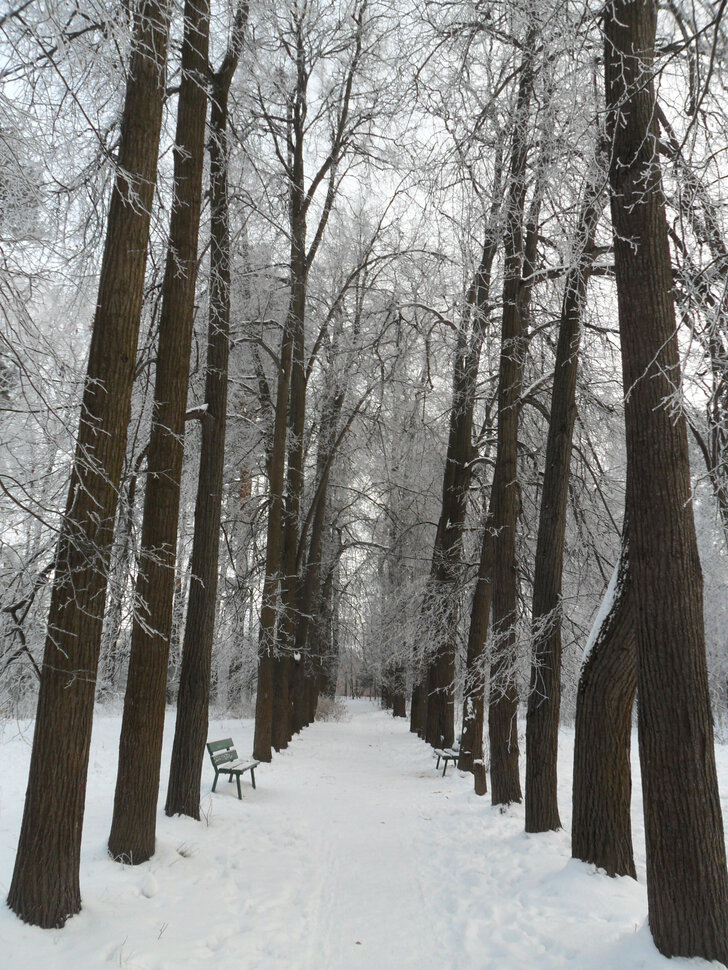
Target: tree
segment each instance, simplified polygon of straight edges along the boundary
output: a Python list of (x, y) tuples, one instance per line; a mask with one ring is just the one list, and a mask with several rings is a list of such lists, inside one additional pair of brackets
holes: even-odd
[(528, 239), (524, 231), (529, 143), (529, 119), (536, 67), (536, 25), (532, 20), (525, 38), (513, 127), (507, 206), (505, 218), (503, 303), (498, 391), (498, 421), (496, 467), (493, 482), (493, 526), (495, 533), (493, 588), (493, 623), (494, 645), (491, 666), (491, 690), (489, 710), (489, 728), (491, 759), (491, 794), (493, 805), (521, 801), (517, 720), (518, 697), (514, 670), (517, 597), (516, 584), (516, 541), (518, 478), (517, 466), (519, 405), (523, 376), (529, 284), (524, 284), (524, 277), (532, 273), (538, 220), (530, 220)]
[(119, 763), (109, 846), (111, 857), (137, 865), (154, 854), (158, 793), (170, 638), (171, 632), (184, 434), (197, 268), (207, 94), (209, 27), (209, 0), (187, 0), (184, 10), (184, 31), (174, 166), (174, 193), (162, 295), (152, 425), (148, 451), (140, 559), (136, 590), (137, 608), (134, 620), (119, 755)]
[(680, 368), (673, 296), (673, 281), (660, 171), (653, 71), (658, 5), (640, 0), (616, 0), (605, 9), (605, 88), (611, 146), (610, 185), (623, 376), (628, 473), (626, 502), (629, 513), (629, 566), (637, 608), (636, 626), (639, 742), (645, 812), (649, 923), (657, 948), (664, 953), (728, 961), (728, 880), (722, 819), (716, 778), (712, 719), (708, 690), (702, 607), (702, 580), (694, 528), (686, 424), (680, 405)]
[(56, 549), (55, 569), (27, 794), (16, 860), (7, 904), (22, 920), (44, 927), (60, 927), (81, 908), (79, 860), (94, 699), (106, 590), (106, 576), (118, 497), (118, 486), (124, 454), (143, 292), (151, 207), (156, 177), (163, 100), (169, 12), (168, 3), (144, 0), (134, 7), (133, 51), (129, 68), (115, 181), (111, 201), (76, 449), (63, 524)]
[(636, 878), (632, 844), (630, 803), (632, 786), (630, 756), (633, 710), (636, 687), (636, 607), (630, 578), (628, 517), (626, 514), (618, 561), (585, 649), (577, 696), (574, 753), (572, 819), (572, 856), (606, 870), (609, 875), (627, 875)]
[(461, 571), (462, 543), (475, 449), (473, 445), (473, 420), (481, 349), (489, 316), (490, 287), (492, 268), (498, 246), (497, 216), (500, 205), (500, 158), (497, 159), (491, 208), (480, 262), (466, 296), (464, 312), (458, 331), (453, 371), (453, 385), (448, 444), (443, 479), (441, 508), (435, 539), (430, 580), (425, 596), (428, 613), (434, 611), (433, 649), (427, 665), (421, 703), (423, 708), (420, 718), (425, 727), (424, 738), (433, 745), (451, 746), (454, 741), (454, 692), (457, 614), (454, 589)]
[(210, 187), (211, 212), (210, 285), (205, 400), (206, 410), (202, 420), (200, 465), (195, 512), (195, 523), (191, 567), (192, 573), (185, 630), (169, 784), (165, 809), (167, 815), (184, 814), (199, 820), (200, 782), (205, 741), (207, 736), (211, 665), (218, 583), (218, 566), (228, 392), (228, 367), (230, 335), (230, 245), (228, 188), (228, 100), (231, 83), (241, 54), (249, 4), (243, 1), (237, 10), (230, 44), (219, 68), (213, 73), (211, 82)]
[[(304, 480), (304, 433), (306, 406), (306, 374), (305, 325), (309, 275), (324, 235), (343, 178), (342, 163), (371, 119), (368, 108), (359, 109), (355, 88), (364, 55), (367, 0), (360, 0), (349, 20), (330, 19), (317, 5), (292, 3), (286, 12), (289, 22), (282, 25), (280, 41), (286, 67), (293, 74), (291, 90), (282, 91), (284, 105), (261, 104), (259, 109), (285, 175), (289, 196), (288, 218), (290, 295), (279, 355), (272, 438), (268, 453), (269, 503), (265, 577), (260, 620), (259, 667), (254, 753), (258, 760), (271, 761), (271, 745), (281, 749), (290, 738), (289, 669), (295, 635), (294, 622), (300, 511)], [(307, 150), (315, 132), (309, 120), (313, 89), (312, 79), (332, 58), (337, 67), (317, 94), (316, 118), (329, 117), (330, 141), (326, 154), (313, 167), (313, 174), (307, 178)], [(349, 55), (342, 71), (339, 63), (342, 52)], [(315, 229), (309, 242), (308, 234), (312, 220)], [(317, 197), (324, 186), (323, 201)]]
[(596, 226), (604, 204), (603, 179), (599, 166), (595, 166), (586, 188), (578, 221), (574, 263), (566, 275), (555, 363), (533, 584), (532, 626), (533, 630), (533, 657), (527, 716), (525, 826), (527, 833), (561, 828), (557, 799), (557, 764), (561, 685), (561, 599), (564, 543), (573, 430), (576, 414), (575, 402), (582, 314), (586, 295), (589, 271), (593, 261)]
[(483, 532), (479, 564), (471, 609), (467, 648), (467, 660), (463, 707), (462, 731), (458, 769), (472, 772), (474, 777), (474, 790), (480, 797), (487, 793), (487, 783), (483, 747), (486, 678), (485, 659), (485, 646), (490, 618), (492, 599), (495, 538), (493, 528), (492, 497), (495, 486), (491, 490), (491, 506), (487, 512)]

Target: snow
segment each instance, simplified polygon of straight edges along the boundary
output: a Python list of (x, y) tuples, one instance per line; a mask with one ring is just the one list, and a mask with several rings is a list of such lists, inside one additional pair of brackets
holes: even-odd
[(608, 586), (596, 615), (588, 638), (583, 653), (582, 663), (586, 663), (600, 635), (603, 626), (613, 606), (616, 599), (618, 588), (619, 573), (621, 561), (621, 557), (618, 557)]
[[(393, 719), (366, 701), (348, 702), (346, 721), (316, 723), (256, 774), (257, 790), (244, 783), (242, 802), (233, 786), (220, 779), (217, 794), (210, 794), (212, 771), (207, 760), (203, 772), (202, 822), (164, 816), (163, 807), (174, 717), (167, 715), (156, 855), (140, 867), (121, 866), (107, 858), (106, 842), (112, 809), (120, 717), (99, 715), (94, 726), (81, 869), (83, 910), (61, 930), (43, 930), (22, 924), (6, 907), (0, 907), (0, 951), (3, 967), (64, 970), (117, 966), (142, 970), (239, 970), (402, 970), (562, 968), (577, 970), (677, 970), (710, 966), (702, 960), (675, 959), (669, 962), (656, 951), (647, 928), (643, 829), (638, 776), (634, 784), (634, 835), (639, 881), (609, 878), (594, 868), (571, 860), (568, 839), (573, 732), (561, 732), (560, 803), (565, 831), (536, 836), (524, 834), (522, 805), (501, 812), (472, 792), (471, 777), (450, 768), (443, 779), (429, 747), (410, 733), (406, 721)], [(19, 829), (30, 750), (29, 726), (6, 720), (0, 724), (0, 892), (7, 894)], [(232, 736), (241, 754), (251, 749), (253, 724), (250, 720), (215, 719), (210, 726), (210, 739)], [(718, 746), (724, 793), (728, 796), (728, 748)]]

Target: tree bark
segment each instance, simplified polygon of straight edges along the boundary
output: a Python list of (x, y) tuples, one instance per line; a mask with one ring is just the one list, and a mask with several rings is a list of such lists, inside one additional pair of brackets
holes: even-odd
[(394, 667), (392, 673), (391, 696), (393, 717), (403, 718), (407, 718), (406, 705), (406, 695), (405, 672), (404, 666), (398, 662)]
[(196, 504), (189, 599), (182, 658), (175, 730), (165, 811), (167, 815), (180, 814), (199, 819), (201, 773), (208, 728), (211, 666), (217, 595), (221, 508), (223, 484), (228, 385), (230, 314), (230, 251), (228, 193), (228, 94), (241, 52), (249, 7), (246, 1), (238, 7), (230, 46), (211, 83), (210, 156), (211, 239), (210, 260), (210, 286), (205, 401), (207, 409), (202, 423), (200, 466)]
[(165, 2), (141, 2), (136, 9), (133, 49), (122, 120), (118, 165), (111, 201), (77, 442), (64, 520), (59, 537), (27, 793), (8, 905), (22, 920), (44, 927), (60, 927), (80, 909), (79, 860), (95, 689), (107, 583), (107, 570), (118, 498), (118, 487), (125, 450), (146, 265), (150, 215), (156, 178), (168, 34), (169, 5)]
[(618, 562), (586, 649), (578, 686), (574, 754), (572, 822), (572, 857), (604, 868), (610, 876), (627, 875), (636, 878), (631, 835), (631, 774), (630, 755), (632, 716), (636, 686), (636, 613), (629, 571), (628, 519), (625, 515), (622, 545)]
[(480, 355), (489, 311), (491, 272), (498, 245), (497, 217), (500, 206), (500, 155), (497, 159), (491, 211), (480, 262), (466, 296), (466, 305), (458, 336), (453, 372), (453, 387), (448, 446), (443, 481), (441, 509), (435, 541), (430, 579), (425, 596), (425, 616), (430, 618), (434, 633), (435, 649), (426, 666), (423, 687), (417, 699), (413, 696), (412, 707), (424, 726), (424, 737), (430, 744), (450, 746), (454, 743), (454, 689), (457, 617), (455, 611), (455, 588), (461, 572), (462, 541), (473, 458), (472, 429)]
[(337, 561), (328, 562), (324, 580), (319, 593), (317, 609), (316, 630), (318, 646), (321, 657), (321, 671), (319, 681), (320, 694), (331, 699), (335, 698), (338, 676), (339, 661), (336, 612), (339, 607), (334, 595), (334, 581), (337, 571)]
[[(308, 553), (297, 590), (294, 636), (294, 653), (305, 658), (312, 682), (311, 689), (315, 689), (317, 698), (323, 665), (321, 651), (312, 649), (316, 631), (310, 619), (315, 615), (320, 599), (323, 543), (328, 505), (328, 486), (332, 462), (336, 446), (337, 426), (345, 392), (332, 385), (328, 390), (322, 409), (317, 450), (316, 477), (316, 487), (313, 499), (314, 507), (313, 515), (310, 519), (310, 529)], [(297, 573), (301, 572), (300, 561), (302, 544), (307, 537), (304, 530), (300, 538), (295, 567)], [(309, 723), (314, 719), (310, 714), (313, 705), (308, 698), (305, 720)], [(300, 713), (294, 718), (294, 724), (301, 720)]]
[(304, 364), (305, 344), (305, 314), (307, 285), (306, 246), (306, 221), (303, 212), (304, 187), (303, 182), (303, 130), (297, 142), (300, 152), (300, 182), (293, 190), (291, 229), (292, 246), (291, 251), (292, 292), (290, 321), (293, 337), (293, 347), (288, 414), (289, 427), (286, 490), (283, 519), (281, 611), (279, 616), (277, 642), (279, 655), (275, 660), (273, 706), (272, 741), (276, 751), (285, 748), (293, 733), (301, 728), (291, 722), (292, 699), (289, 694), (291, 677), (291, 659), (294, 648), (295, 628), (295, 607), (298, 584), (297, 557), (300, 511), (304, 479), (304, 435), (306, 400), (306, 384)]
[(413, 685), (410, 706), (410, 731), (419, 735), (419, 726), (421, 719), (421, 715), (424, 687), (415, 674), (415, 681)]
[(463, 708), (462, 731), (458, 769), (473, 772), (475, 793), (481, 796), (487, 794), (487, 780), (484, 760), (483, 741), (485, 698), (485, 644), (487, 637), (492, 598), (495, 538), (493, 530), (493, 515), (492, 506), (488, 511), (484, 527), (478, 573), (472, 601), (467, 650), (467, 666)]
[[(295, 80), (288, 106), (285, 133), (276, 134), (272, 117), (266, 119), (276, 137), (285, 139), (288, 154), (283, 166), (289, 183), (290, 299), (284, 335), (285, 355), (282, 349), (279, 382), (286, 381), (285, 393), (276, 402), (275, 454), (280, 466), (271, 482), (271, 514), (281, 518), (275, 527), (274, 574), (266, 566), (265, 617), (261, 612), (261, 642), (259, 646), (259, 685), (254, 752), (259, 760), (271, 760), (271, 742), (280, 747), (291, 736), (290, 726), (284, 722), (290, 711), (290, 673), (288, 669), (293, 645), (295, 600), (298, 578), (295, 569), (303, 479), (303, 441), (307, 379), (304, 366), (306, 308), (308, 275), (322, 241), (339, 186), (338, 167), (353, 135), (349, 117), (353, 102), (352, 91), (361, 60), (366, 2), (357, 4), (351, 16), (356, 26), (352, 35), (350, 58), (335, 103), (330, 104), (332, 136), (329, 153), (307, 184), (305, 173), (306, 145), (309, 137), (308, 100), (313, 66), (311, 60), (312, 14), (305, 6), (292, 12), (293, 42), (285, 47), (295, 67)], [(307, 217), (320, 186), (326, 185), (326, 192), (310, 245), (307, 241)], [(286, 447), (286, 417), (290, 428), (285, 504), (283, 500), (284, 462)], [(277, 639), (275, 633), (275, 602), (280, 602)]]
[(292, 350), (291, 330), (287, 320), (282, 334), (272, 442), (268, 458), (269, 503), (267, 529), (265, 574), (259, 623), (258, 670), (253, 755), (258, 761), (270, 762), (272, 758), (272, 739), (275, 650), (275, 627), (279, 593), (282, 546), (283, 491), (285, 466), (287, 417)]
[(154, 854), (169, 647), (172, 623), (176, 551), (191, 340), (193, 321), (204, 154), (209, 34), (209, 0), (185, 0), (184, 31), (174, 164), (174, 197), (163, 286), (151, 435), (149, 445), (140, 559), (136, 590), (137, 614), (134, 618), (128, 676), (120, 741), (119, 762), (109, 846), (112, 858), (137, 865)]
[(533, 654), (527, 718), (526, 755), (525, 831), (540, 832), (561, 828), (557, 795), (558, 736), (561, 693), (561, 597), (564, 541), (573, 432), (576, 414), (575, 400), (582, 312), (585, 302), (597, 223), (604, 205), (602, 171), (596, 170), (586, 189), (577, 227), (576, 260), (566, 277), (555, 363), (534, 574), (532, 620)]
[(725, 459), (728, 448), (728, 433), (725, 416), (728, 405), (728, 376), (726, 372), (728, 307), (726, 300), (728, 277), (728, 247), (723, 235), (719, 210), (711, 198), (705, 182), (684, 157), (681, 144), (659, 104), (655, 110), (664, 136), (661, 147), (673, 162), (680, 185), (677, 204), (683, 221), (688, 224), (697, 241), (709, 250), (712, 260), (709, 274), (700, 266), (676, 229), (670, 228), (670, 234), (682, 257), (678, 278), (687, 285), (676, 288), (676, 298), (684, 300), (687, 314), (693, 309), (695, 299), (706, 311), (708, 326), (703, 330), (694, 324), (692, 330), (697, 336), (709, 361), (712, 381), (711, 395), (706, 405), (707, 435), (701, 433), (691, 420), (690, 428), (700, 448), (715, 497), (725, 540), (728, 545), (728, 464)]
[(473, 321), (473, 339), (469, 347), (466, 330), (470, 317), (478, 313), (476, 308), (473, 314), (468, 313), (459, 331), (453, 378), (453, 397), (450, 418), (450, 430), (443, 482), (441, 509), (435, 541), (430, 579), (425, 596), (429, 633), (434, 639), (434, 651), (427, 664), (425, 675), (426, 714), (423, 718), (425, 726), (425, 738), (430, 744), (450, 746), (454, 743), (454, 690), (457, 619), (454, 594), (461, 567), (462, 537), (466, 513), (472, 454), (472, 424), (478, 366), (483, 334), (479, 319)]
[(525, 259), (524, 222), (528, 149), (528, 122), (534, 83), (535, 29), (532, 25), (528, 32), (522, 64), (514, 123), (506, 222), (502, 328), (498, 391), (498, 423), (496, 465), (493, 486), (493, 507), (495, 538), (493, 585), (493, 631), (494, 635), (489, 712), (489, 728), (492, 804), (497, 805), (521, 801), (517, 716), (518, 698), (515, 680), (516, 618), (516, 532), (518, 505), (518, 484), (517, 449), (519, 402), (523, 376), (526, 297), (523, 284)]
[(661, 187), (653, 71), (657, 10), (654, 0), (621, 0), (608, 4), (605, 13), (605, 84), (609, 132), (612, 142), (610, 185), (624, 388), (627, 451), (630, 566), (636, 605), (638, 725), (645, 819), (649, 924), (657, 947), (666, 956), (681, 955), (728, 962), (728, 873), (715, 763), (713, 729), (708, 689), (702, 607), (702, 578), (693, 521), (686, 421), (674, 403), (680, 392), (680, 368), (665, 208)]

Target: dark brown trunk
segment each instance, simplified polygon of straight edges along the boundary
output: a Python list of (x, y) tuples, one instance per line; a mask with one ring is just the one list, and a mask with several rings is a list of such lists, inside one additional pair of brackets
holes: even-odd
[(605, 14), (605, 83), (611, 151), (610, 185), (623, 372), (627, 450), (630, 572), (636, 604), (638, 727), (645, 821), (649, 923), (657, 948), (667, 956), (681, 955), (728, 962), (728, 879), (723, 827), (715, 767), (713, 728), (708, 689), (702, 606), (702, 578), (693, 521), (686, 422), (674, 402), (680, 391), (680, 366), (673, 295), (673, 283), (664, 201), (661, 188), (654, 86), (652, 77), (657, 14), (656, 3), (634, 0), (608, 4)]
[(311, 676), (307, 681), (306, 696), (307, 724), (312, 724), (315, 719), (318, 702), (319, 689), (318, 680), (315, 676)]
[[(290, 712), (290, 699), (285, 696), (290, 674), (286, 669), (290, 662), (292, 643), (292, 613), (296, 580), (290, 569), (291, 561), (295, 562), (300, 501), (298, 484), (302, 479), (302, 461), (296, 459), (303, 448), (302, 423), (300, 439), (292, 438), (288, 446), (288, 472), (285, 467), (289, 422), (293, 434), (298, 426), (298, 414), (305, 418), (305, 380), (302, 367), (307, 274), (304, 145), (307, 76), (302, 21), (298, 21), (296, 29), (298, 82), (288, 112), (290, 262), (289, 266), (290, 300), (282, 340), (273, 443), (269, 465), (270, 499), (263, 608), (261, 612), (259, 652), (259, 681), (256, 711), (254, 754), (258, 760), (271, 761), (271, 744), (278, 750), (291, 737)], [(284, 498), (284, 480), (287, 485)]]
[[(299, 210), (293, 207), (291, 260), (292, 288), (290, 320), (293, 336), (293, 349), (288, 416), (289, 425), (286, 488), (283, 523), (281, 610), (278, 621), (277, 646), (279, 653), (274, 674), (274, 686), (272, 739), (276, 750), (286, 747), (293, 733), (300, 728), (291, 723), (291, 698), (289, 694), (289, 669), (294, 648), (296, 596), (299, 583), (297, 565), (300, 511), (304, 477), (304, 435), (306, 400), (306, 382), (304, 365), (305, 343), (305, 316), (307, 273), (305, 256), (306, 236), (305, 219), (294, 214)], [(300, 172), (300, 186), (294, 192), (294, 198), (301, 206), (303, 197), (303, 165), (301, 161)]]
[(134, 621), (119, 753), (119, 763), (108, 852), (116, 859), (136, 865), (148, 859), (154, 852), (168, 662), (174, 592), (175, 566), (191, 339), (193, 320), (204, 156), (209, 32), (209, 6), (207, 0), (186, 0), (184, 12), (184, 35), (174, 163), (174, 195), (162, 296), (151, 434), (149, 444), (140, 558), (135, 595), (138, 609)]
[(392, 712), (394, 717), (406, 718), (406, 675), (404, 667), (401, 663), (397, 663), (392, 670), (391, 687)]
[(393, 717), (405, 718), (407, 717), (406, 708), (406, 700), (404, 691), (392, 694), (392, 711)]
[(288, 318), (282, 335), (273, 434), (268, 460), (269, 498), (266, 551), (266, 567), (259, 624), (258, 675), (253, 754), (257, 760), (268, 762), (272, 761), (273, 702), (275, 686), (275, 628), (279, 596), (283, 532), (283, 502), (288, 404), (292, 350), (292, 331)]
[[(310, 39), (305, 32), (306, 12), (295, 16), (295, 46), (288, 51), (295, 57), (296, 77), (289, 108), (286, 131), (288, 154), (287, 168), (289, 179), (290, 278), (291, 292), (288, 320), (292, 343), (292, 358), (288, 412), (289, 434), (285, 508), (283, 514), (283, 539), (281, 565), (281, 607), (279, 616), (277, 645), (280, 665), (288, 663), (295, 647), (296, 607), (301, 583), (299, 547), (300, 515), (304, 481), (304, 435), (306, 407), (305, 325), (308, 275), (323, 237), (338, 189), (337, 172), (341, 157), (346, 150), (351, 96), (362, 50), (362, 33), (366, 4), (362, 4), (351, 15), (357, 27), (352, 43), (351, 58), (341, 86), (332, 117), (332, 140), (326, 160), (306, 185), (305, 166), (306, 146), (309, 136), (307, 116), (311, 69), (309, 46)], [(285, 685), (290, 683), (284, 673), (274, 679), (274, 738), (281, 744), (308, 722), (307, 708), (298, 681), (298, 675), (293, 672), (295, 689), (292, 697), (285, 698)], [(310, 246), (307, 242), (307, 220), (312, 202), (322, 184), (326, 184), (326, 192)], [(303, 665), (307, 647), (305, 643), (301, 647)], [(292, 710), (294, 723), (285, 723)], [(276, 697), (276, 688), (283, 693)]]
[(719, 210), (711, 198), (706, 183), (692, 167), (684, 155), (681, 143), (661, 108), (656, 105), (657, 116), (665, 139), (661, 146), (672, 159), (681, 188), (676, 199), (682, 218), (702, 247), (707, 247), (712, 258), (709, 275), (674, 226), (670, 228), (670, 234), (682, 257), (677, 276), (685, 285), (676, 289), (676, 295), (684, 303), (686, 315), (691, 313), (697, 303), (705, 311), (708, 323), (704, 329), (693, 323), (692, 332), (698, 338), (709, 361), (711, 373), (711, 395), (706, 407), (708, 434), (702, 434), (691, 420), (690, 427), (701, 451), (714, 493), (725, 539), (728, 544), (728, 463), (725, 458), (728, 448), (728, 434), (725, 417), (728, 406), (728, 378), (726, 374), (728, 303), (726, 299), (728, 276), (728, 250), (723, 234)]
[[(286, 749), (292, 735), (291, 718), (291, 703), (290, 686), (292, 674), (291, 667), (293, 661), (291, 655), (279, 653), (274, 662), (273, 671), (273, 688), (272, 711), (271, 742), (276, 752)], [(277, 649), (281, 652), (281, 644), (280, 640), (281, 630), (279, 625), (279, 634), (277, 642)]]
[(121, 128), (118, 165), (109, 215), (76, 449), (66, 509), (58, 545), (27, 792), (15, 865), (7, 903), (22, 920), (44, 927), (60, 927), (81, 908), (79, 860), (96, 679), (105, 602), (108, 564), (118, 497), (118, 487), (125, 450), (136, 355), (162, 113), (169, 10), (167, 2), (140, 3), (136, 13), (132, 55)]
[(623, 542), (618, 563), (590, 638), (580, 676), (577, 697), (573, 778), (572, 835), (572, 857), (604, 868), (610, 876), (627, 875), (636, 878), (633, 856), (630, 813), (631, 793), (630, 753), (632, 716), (636, 686), (636, 615), (629, 574), (628, 524), (625, 517)]
[[(310, 623), (322, 595), (320, 587), (322, 560), (322, 551), (326, 519), (329, 476), (336, 443), (336, 431), (344, 395), (335, 388), (331, 388), (322, 410), (317, 453), (316, 480), (317, 484), (313, 501), (315, 510), (310, 518), (309, 548), (302, 579), (297, 588), (294, 636), (294, 655), (301, 657), (313, 683), (312, 689), (318, 690), (318, 685), (323, 666), (320, 650), (311, 649), (316, 630)], [(315, 708), (310, 699), (310, 689), (306, 696), (306, 722), (310, 723), (314, 719), (310, 712)], [(305, 532), (301, 535), (295, 566), (296, 573), (300, 572), (301, 547), (306, 537)], [(295, 720), (301, 721), (300, 714)]]
[(307, 715), (305, 702), (306, 686), (305, 656), (297, 654), (292, 662), (291, 695), (291, 725), (293, 733), (299, 733), (306, 724)]
[[(438, 642), (438, 652), (428, 665), (426, 684), (425, 688), (427, 695), (427, 710), (424, 739), (433, 746), (451, 747), (454, 742), (454, 691), (455, 669), (455, 637), (451, 635)], [(444, 601), (440, 600), (438, 621), (444, 620), (443, 627), (453, 631), (458, 618), (449, 603), (444, 615), (439, 611), (445, 609)]]
[(441, 511), (434, 547), (431, 574), (425, 598), (424, 614), (428, 621), (427, 632), (434, 641), (434, 650), (428, 661), (424, 676), (425, 709), (423, 713), (424, 737), (430, 744), (451, 746), (454, 740), (454, 690), (456, 643), (455, 630), (457, 625), (455, 589), (460, 573), (462, 538), (466, 512), (472, 454), (472, 422), (474, 395), (482, 335), (478, 320), (475, 324), (477, 332), (473, 347), (468, 348), (465, 331), (466, 319), (460, 332), (455, 362), (450, 430), (443, 483)]
[(418, 708), (418, 717), (417, 732), (419, 737), (424, 740), (427, 735), (427, 725), (428, 717), (429, 697), (427, 691), (428, 668), (425, 667), (422, 674), (422, 681), (420, 687), (420, 696)]
[(430, 581), (425, 597), (425, 615), (430, 614), (435, 641), (435, 649), (426, 666), (423, 692), (417, 703), (425, 738), (430, 744), (451, 746), (454, 741), (454, 691), (457, 617), (454, 605), (456, 601), (455, 588), (461, 572), (462, 541), (473, 457), (472, 430), (480, 354), (489, 312), (491, 271), (497, 248), (496, 220), (500, 201), (500, 162), (498, 158), (493, 195), (493, 206), (479, 265), (466, 297), (466, 310), (458, 336), (453, 375), (453, 391), (448, 444), (443, 482), (441, 511), (435, 541)]
[(458, 769), (473, 772), (475, 792), (480, 796), (487, 793), (487, 782), (484, 762), (483, 741), (486, 677), (485, 662), (485, 643), (487, 638), (491, 607), (494, 548), (493, 518), (492, 509), (489, 509), (484, 527), (478, 573), (472, 601), (467, 649), (467, 662), (463, 706), (462, 729)]
[(210, 286), (205, 398), (206, 412), (202, 422), (200, 464), (196, 504), (189, 598), (181, 667), (175, 730), (165, 811), (167, 815), (182, 814), (199, 820), (201, 772), (208, 728), (211, 664), (217, 595), (221, 507), (223, 484), (228, 383), (230, 312), (230, 251), (228, 197), (228, 159), (227, 136), (228, 94), (240, 55), (248, 7), (246, 3), (238, 8), (231, 44), (219, 70), (213, 75), (211, 87), (210, 160), (211, 245), (210, 254)]
[[(473, 772), (476, 793), (483, 796), (488, 791), (483, 748), (485, 696), (485, 647), (491, 611), (494, 545), (492, 499), (494, 490), (491, 486), (491, 494), (484, 527), (478, 571), (472, 601), (468, 636), (463, 695), (463, 714), (458, 766), (460, 770)], [(501, 202), (501, 154), (498, 148), (490, 223), (479, 272), (479, 292), (476, 302), (481, 318), (481, 327), (484, 328), (490, 311), (489, 300), (492, 264), (495, 257), (499, 236), (497, 228)]]
[(421, 714), (422, 695), (423, 689), (421, 683), (415, 682), (413, 685), (410, 704), (410, 732), (419, 734), (419, 726)]
[(561, 597), (564, 541), (573, 432), (576, 413), (575, 399), (582, 311), (585, 302), (589, 270), (592, 263), (596, 228), (604, 203), (602, 172), (596, 170), (587, 188), (577, 227), (576, 260), (566, 277), (555, 363), (534, 574), (532, 619), (533, 655), (526, 730), (526, 764), (525, 831), (540, 832), (561, 828), (557, 796), (557, 766), (561, 684)]
[(518, 476), (517, 447), (519, 404), (523, 376), (526, 297), (522, 278), (525, 260), (524, 223), (528, 150), (528, 122), (534, 81), (535, 31), (532, 27), (527, 35), (514, 121), (509, 194), (506, 213), (504, 287), (498, 394), (498, 426), (496, 464), (493, 486), (493, 507), (495, 538), (493, 582), (493, 648), (489, 713), (490, 758), (492, 804), (504, 804), (521, 801), (517, 715), (518, 699), (515, 676), (517, 584), (516, 565), (516, 531), (518, 507)]
[(321, 669), (319, 681), (319, 686), (321, 694), (332, 699), (336, 696), (338, 673), (338, 645), (335, 634), (335, 608), (333, 596), (334, 577), (336, 573), (336, 562), (332, 562), (328, 566), (325, 579), (320, 593), (317, 614), (316, 631), (318, 646), (321, 657)]

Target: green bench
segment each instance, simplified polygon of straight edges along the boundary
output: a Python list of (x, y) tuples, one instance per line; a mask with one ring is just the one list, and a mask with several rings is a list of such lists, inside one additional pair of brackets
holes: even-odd
[(459, 743), (457, 747), (440, 749), (435, 749), (434, 753), (437, 758), (436, 766), (436, 770), (439, 769), (439, 764), (442, 759), (444, 763), (443, 772), (443, 778), (446, 772), (449, 760), (455, 764), (459, 757)]
[(241, 783), (240, 779), (245, 772), (250, 771), (252, 787), (256, 789), (254, 770), (261, 763), (256, 760), (244, 761), (239, 758), (231, 738), (221, 740), (207, 743), (207, 748), (215, 772), (215, 776), (212, 787), (212, 792), (216, 791), (216, 785), (220, 774), (227, 774), (231, 783), (234, 777), (237, 783), (238, 796), (242, 801)]

